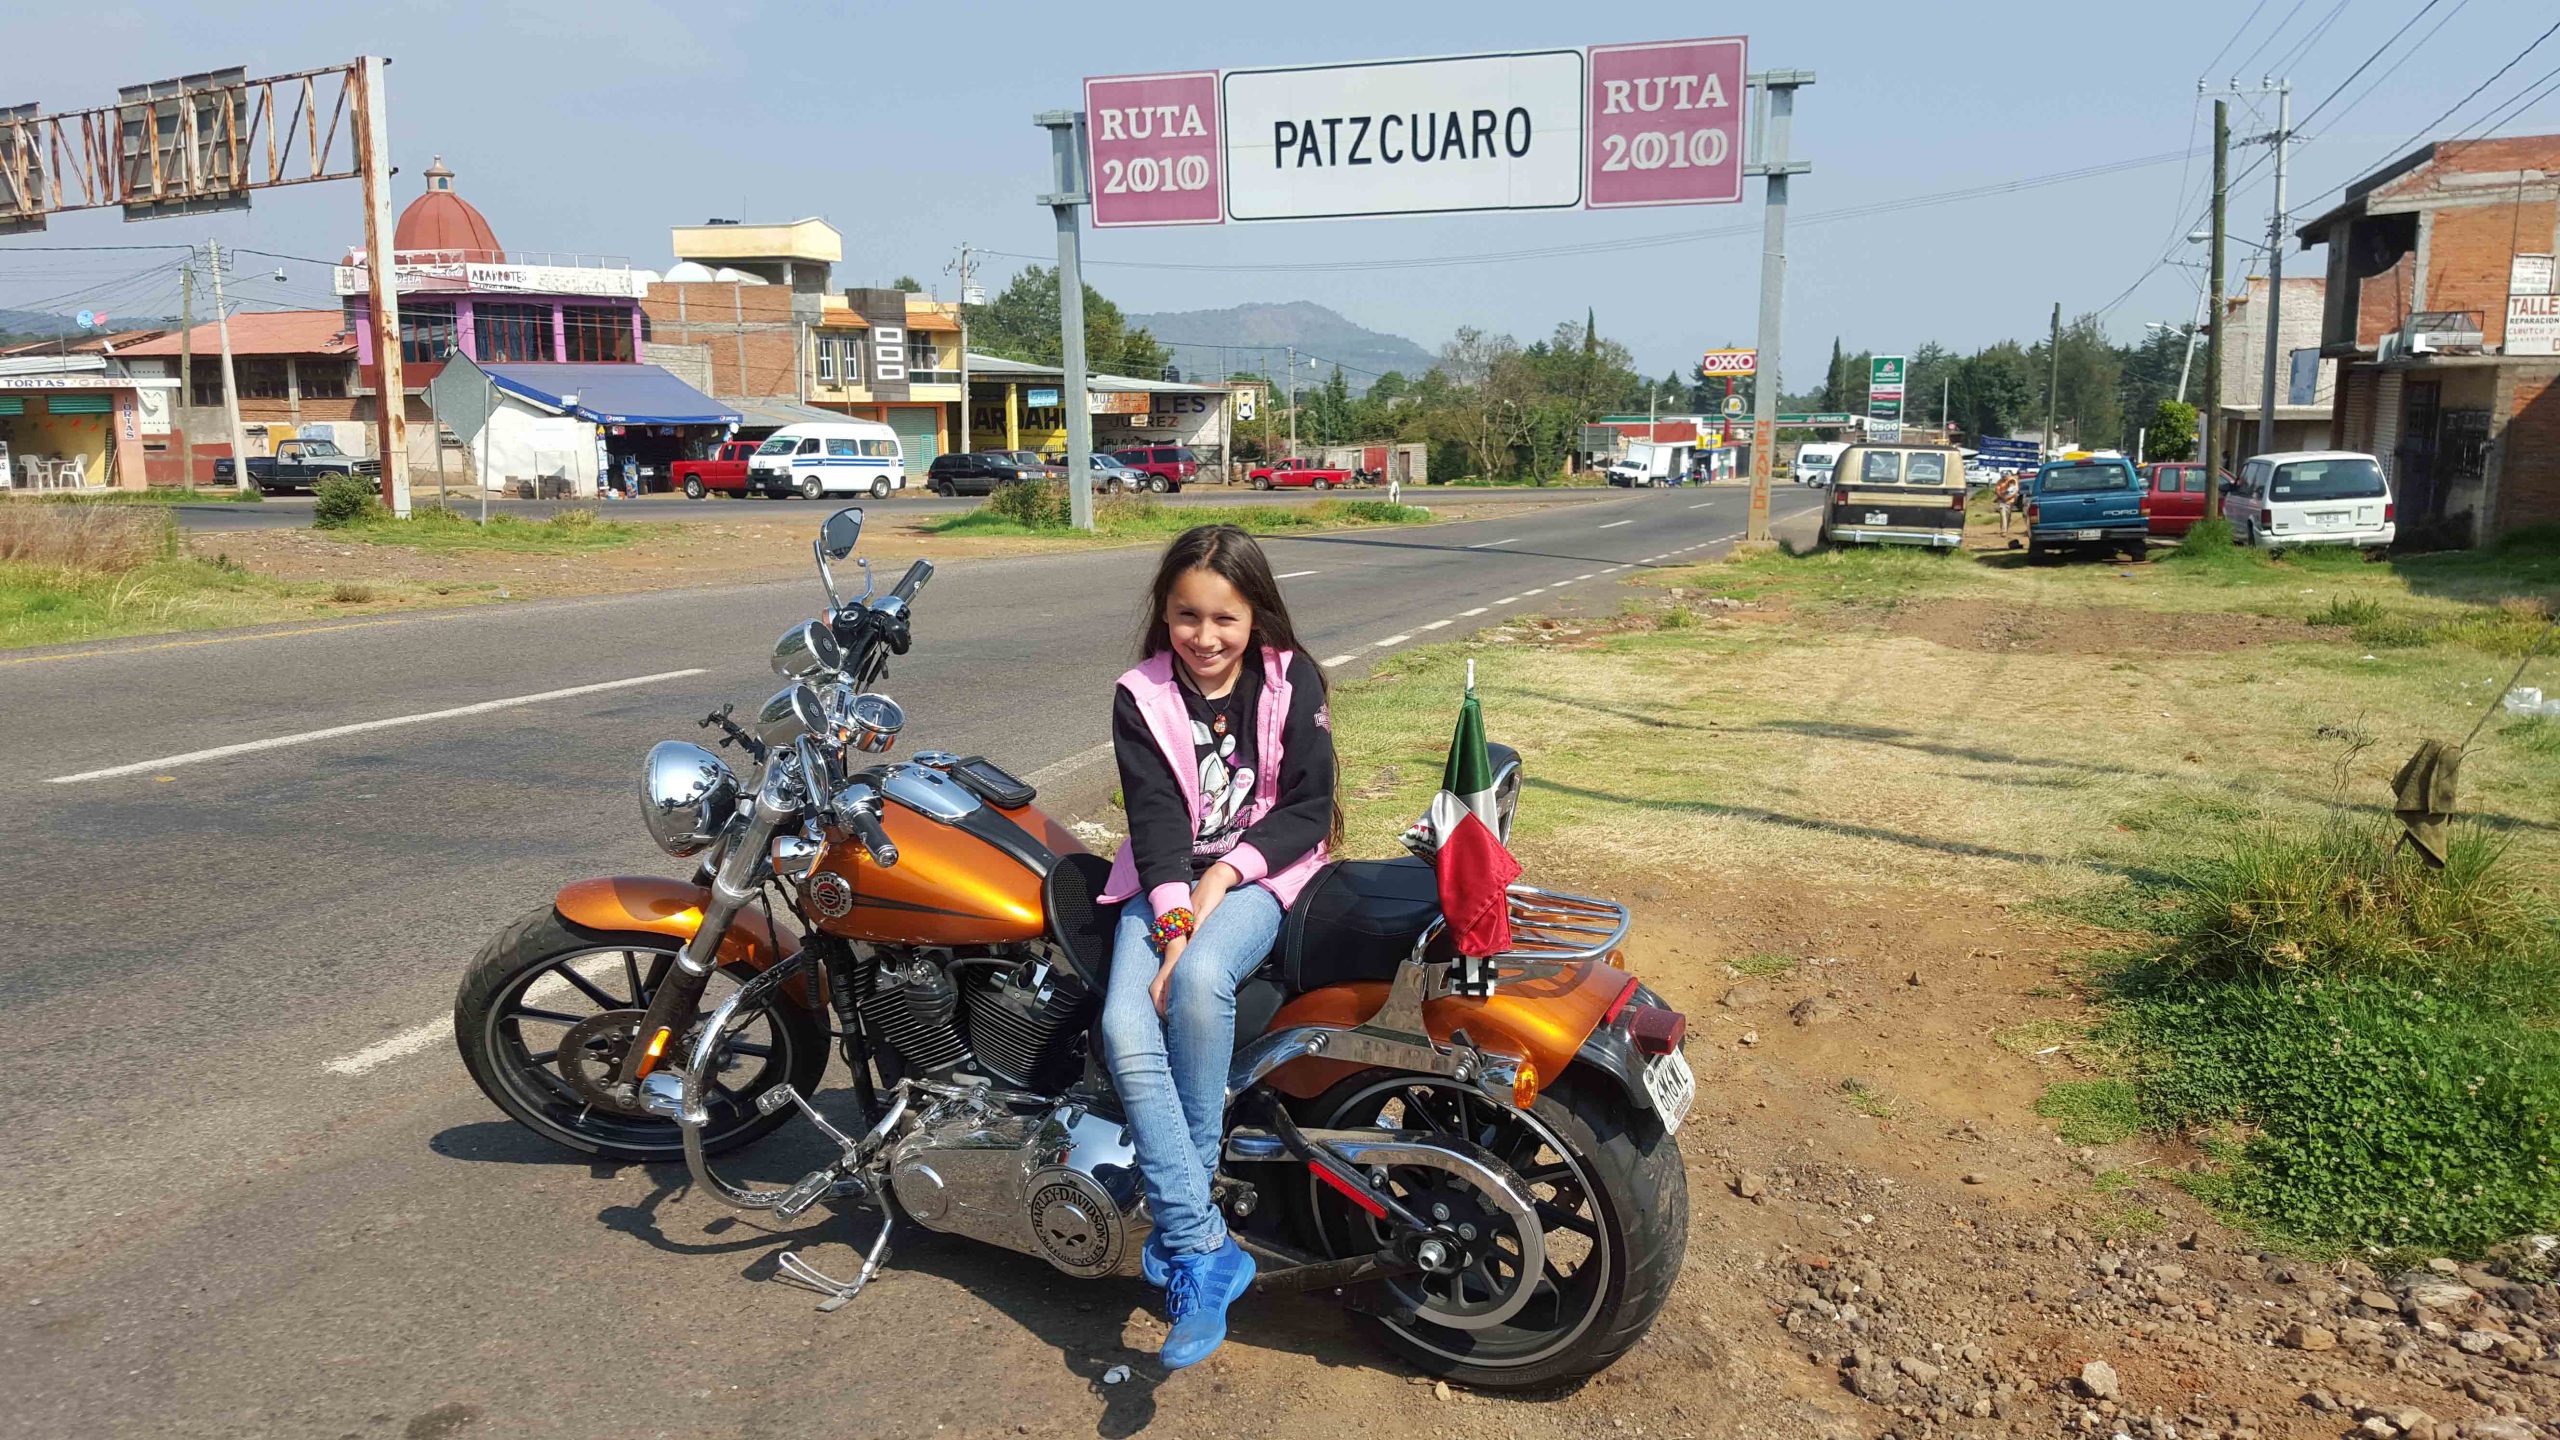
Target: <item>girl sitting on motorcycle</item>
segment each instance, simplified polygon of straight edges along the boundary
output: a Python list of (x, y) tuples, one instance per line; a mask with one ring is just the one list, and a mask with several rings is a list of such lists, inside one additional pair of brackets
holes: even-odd
[(1117, 680), (1112, 731), (1129, 830), (1101, 899), (1122, 903), (1102, 1021), (1102, 1051), (1129, 1122), (1154, 1221), (1143, 1264), (1148, 1280), (1166, 1288), (1172, 1327), (1160, 1357), (1169, 1370), (1196, 1364), (1224, 1342), (1227, 1309), (1252, 1284), (1255, 1262), (1227, 1231), (1210, 1193), (1220, 1154), (1238, 987), (1269, 955), (1288, 905), (1325, 862), (1341, 827), (1325, 679), (1300, 646), (1266, 556), (1243, 529), (1211, 524), (1186, 531), (1166, 550), (1149, 593), (1138, 664)]

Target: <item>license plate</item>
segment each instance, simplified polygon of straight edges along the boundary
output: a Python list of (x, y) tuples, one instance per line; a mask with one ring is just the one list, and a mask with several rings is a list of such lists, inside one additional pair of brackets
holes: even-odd
[(1883, 525), (1889, 523), (1889, 517), (1887, 512), (1870, 511), (1865, 513), (1864, 523), (1871, 525)]
[(2072, 532), (2072, 539), (2080, 541), (2095, 541), (2102, 538), (2102, 531), (2095, 529), (2080, 529)]
[(1683, 1053), (1675, 1052), (1653, 1058), (1647, 1063), (1644, 1076), (1645, 1086), (1668, 1132), (1676, 1132), (1692, 1106), (1695, 1095), (1694, 1074)]
[(2314, 514), (2311, 518), (2323, 528), (2339, 528), (2347, 522), (2347, 515), (2342, 512), (2325, 512)]

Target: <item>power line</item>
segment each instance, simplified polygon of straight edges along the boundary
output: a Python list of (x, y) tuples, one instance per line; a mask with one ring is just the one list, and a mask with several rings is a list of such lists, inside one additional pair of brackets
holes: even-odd
[(2306, 125), (2317, 116), (2412, 28), (2442, 1), (2427, 0), (2413, 14), (2362, 62), (2302, 117), (2301, 123)]
[(2263, 12), (2269, 0), (2257, 0), (2248, 13), (2203, 68), (2203, 73), (2209, 76), (2215, 66), (2254, 22), (2258, 15)]
[(2555, 33), (2560, 33), (2560, 21), (2556, 21), (2454, 104), (2420, 127), (2406, 140), (2391, 147), (2375, 160), (2349, 173), (2349, 177), (2306, 199), (2303, 207), (2341, 190), (2395, 158), (2403, 151), (2460, 110), (2521, 63)]
[(2349, 0), (2338, 0), (2338, 4), (2319, 22), (2307, 37), (2275, 62), (2271, 68), (2278, 73), (2286, 72), (2308, 56), (2347, 7)]
[(2234, 66), (2235, 71), (2245, 71), (2258, 56), (2264, 52), (2269, 44), (2290, 25), (2295, 16), (2305, 7), (2309, 0), (2295, 0), (2294, 4), (2258, 44)]
[(2332, 118), (2332, 125), (2354, 110), (2411, 58), (2420, 51), (2444, 28), (2466, 8), (2471, 0), (2459, 0), (2426, 33), (2372, 80)]

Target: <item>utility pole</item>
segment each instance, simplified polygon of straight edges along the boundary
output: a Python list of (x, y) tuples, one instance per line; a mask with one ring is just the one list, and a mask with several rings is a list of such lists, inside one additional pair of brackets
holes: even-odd
[(974, 288), (972, 248), (964, 241), (960, 248), (957, 269), (959, 279), (961, 355), (960, 359), (962, 398), (961, 405), (960, 450), (967, 452), (974, 449), (971, 408), (968, 333), (968, 308), (973, 302), (972, 295)]
[(372, 338), (377, 361), (377, 436), (383, 500), (395, 517), (407, 518), (411, 513), (398, 291), (392, 246), (394, 235), (390, 206), (390, 172), (384, 56), (360, 56), (352, 85), (355, 153), (362, 179), (369, 277)]
[(1049, 130), (1052, 143), (1053, 191), (1036, 198), (1051, 208), (1057, 233), (1064, 419), (1067, 435), (1067, 484), (1072, 528), (1088, 531), (1095, 527), (1090, 461), (1092, 427), (1088, 405), (1083, 291), (1080, 262), (1080, 208), (1091, 201), (1083, 169), (1085, 114), (1080, 111), (1057, 110), (1037, 113), (1034, 123)]
[(2214, 164), (2208, 264), (2209, 324), (2205, 382), (2208, 420), (2204, 450), (2206, 489), (2205, 518), (2212, 519), (2221, 516), (2220, 478), (2224, 468), (2221, 419), (2222, 363), (2224, 344), (2225, 230), (2228, 181), (2228, 101), (2217, 98), (2214, 107)]
[(235, 487), (247, 493), (255, 488), (248, 461), (244, 429), (239, 410), (234, 363), (223, 282), (224, 264), (218, 241), (209, 240), (208, 247), (219, 333), (220, 363), (227, 429), (235, 467)]
[(1297, 408), (1295, 398), (1295, 358), (1294, 345), (1287, 349), (1287, 386), (1289, 421), (1289, 444), (1288, 457), (1295, 458), (1298, 449), (1297, 428)]
[(2264, 318), (2265, 342), (2257, 454), (2275, 451), (2275, 416), (2282, 294), (2288, 144), (2291, 137), (2289, 80), (2277, 85), (2279, 116), (2276, 128), (2267, 138), (2273, 146), (2274, 165), (2273, 200), (2269, 226), (2267, 303)]
[(1785, 264), (1785, 231), (1790, 176), (1810, 172), (1810, 163), (1788, 158), (1795, 89), (1815, 82), (1812, 70), (1772, 70), (1747, 78), (1755, 114), (1748, 134), (1759, 158), (1744, 165), (1744, 174), (1764, 177), (1764, 237), (1755, 360), (1750, 494), (1747, 507), (1746, 542), (1766, 545), (1769, 540), (1769, 509), (1779, 391), (1781, 387), (1780, 350)]
[(172, 417), (177, 450), (180, 458), (180, 488), (191, 489), (195, 483), (192, 446), (186, 418), (186, 410), (192, 403), (192, 336), (195, 288), (194, 259), (192, 252), (182, 269), (182, 321), (180, 341), (180, 386)]
[(2058, 393), (2058, 371), (2061, 305), (2058, 301), (2053, 305), (2048, 351), (2049, 369), (2044, 438), (2048, 459), (2060, 450), (2056, 428), (2056, 412)]

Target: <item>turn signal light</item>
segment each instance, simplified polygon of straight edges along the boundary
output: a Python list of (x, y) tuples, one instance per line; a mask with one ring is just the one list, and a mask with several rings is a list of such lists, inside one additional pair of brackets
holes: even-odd
[(1534, 1063), (1524, 1059), (1516, 1067), (1512, 1089), (1512, 1102), (1517, 1109), (1526, 1110), (1531, 1109), (1540, 1091), (1541, 1080)]
[(671, 1038), (671, 1030), (662, 1026), (652, 1037), (646, 1049), (638, 1074), (644, 1078), (655, 1068)]

